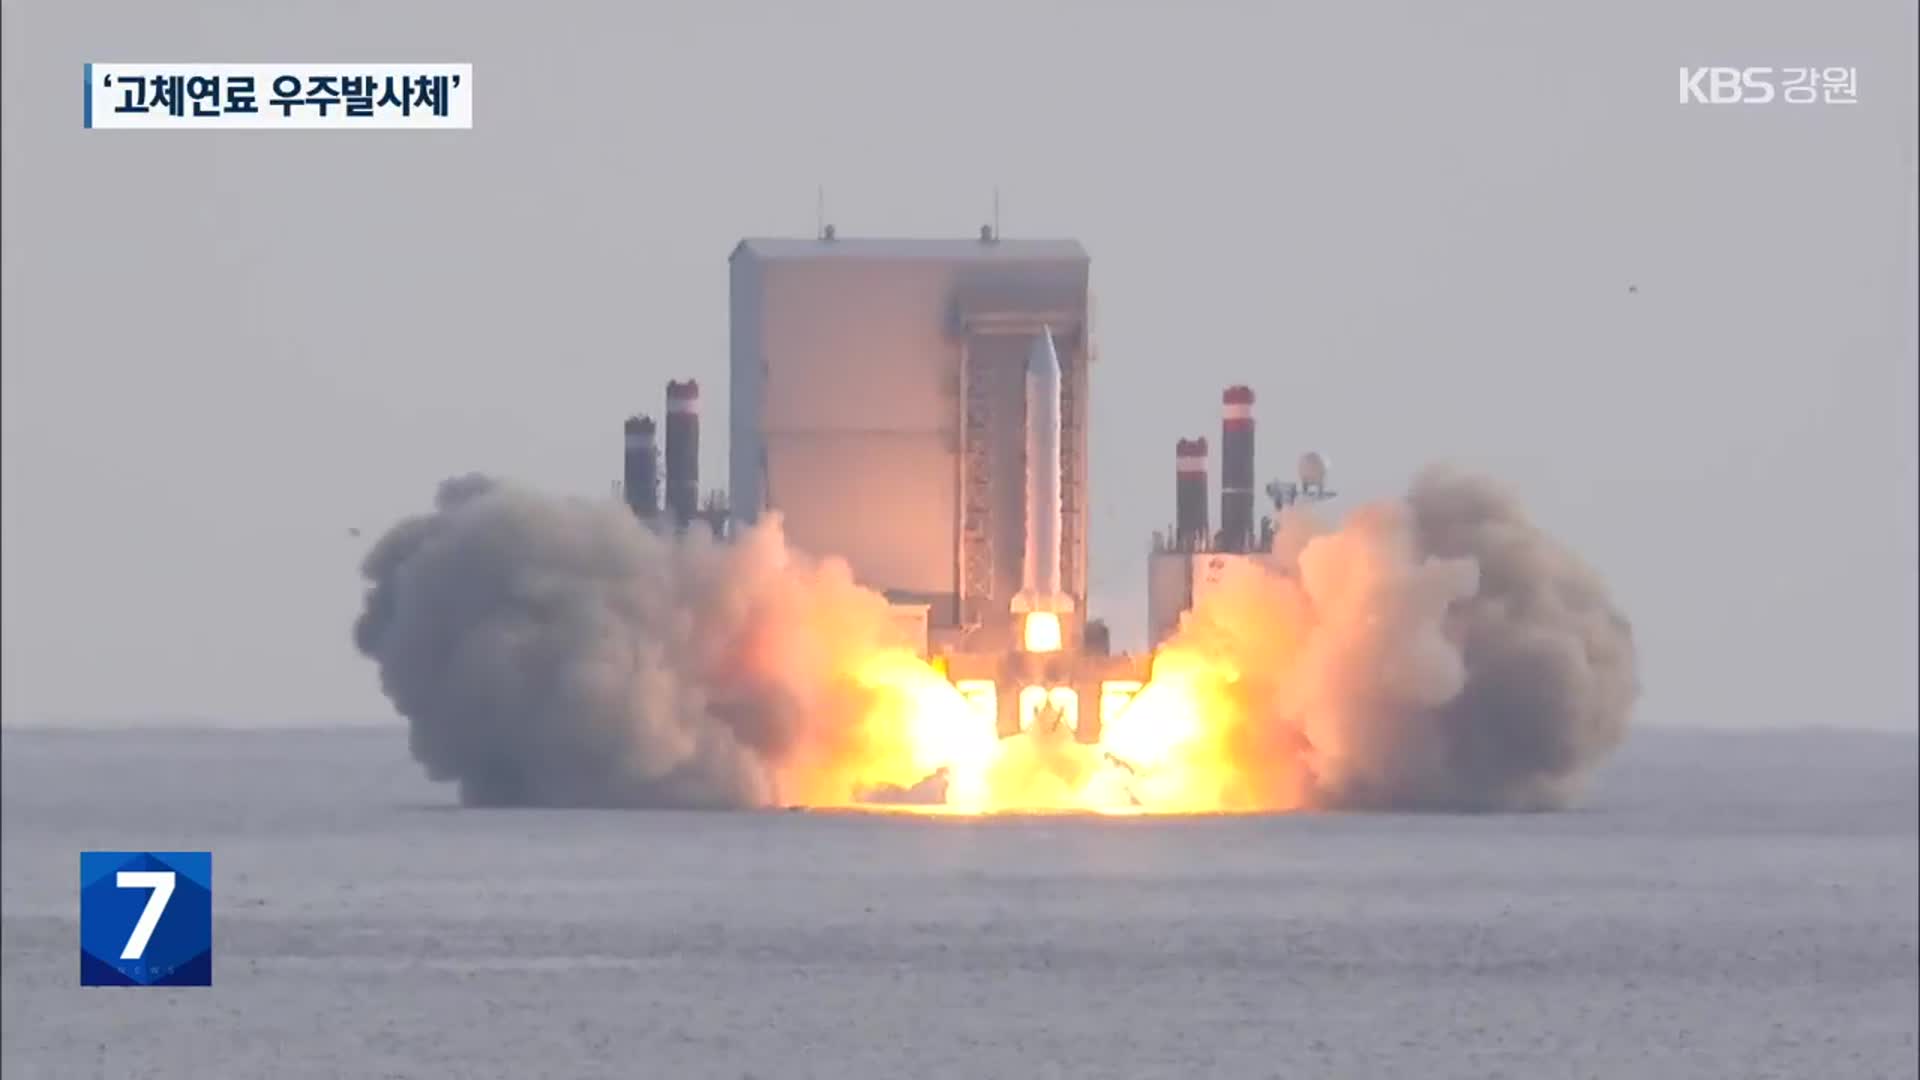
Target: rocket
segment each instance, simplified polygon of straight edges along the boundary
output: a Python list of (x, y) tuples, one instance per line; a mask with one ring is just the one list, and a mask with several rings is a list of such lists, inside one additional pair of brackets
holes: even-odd
[(1073, 602), (1062, 585), (1062, 455), (1061, 368), (1049, 328), (1043, 326), (1030, 347), (1026, 369), (1026, 478), (1025, 546), (1021, 588), (1010, 604), (1014, 614), (1041, 612), (1058, 615), (1073, 611)]

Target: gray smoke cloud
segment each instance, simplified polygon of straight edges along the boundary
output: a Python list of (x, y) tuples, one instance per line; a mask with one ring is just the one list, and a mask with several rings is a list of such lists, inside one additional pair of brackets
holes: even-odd
[(1530, 521), (1514, 497), (1492, 481), (1453, 468), (1433, 466), (1418, 475), (1404, 501), (1364, 507), (1331, 531), (1299, 512), (1283, 517), (1272, 558), (1247, 567), (1188, 615), (1174, 645), (1229, 660), (1239, 676), (1226, 692), (1241, 713), (1243, 804), (1398, 810), (1535, 810), (1564, 806), (1590, 768), (1622, 741), (1639, 688), (1631, 627), (1592, 568)]
[[(808, 561), (788, 551), (776, 519), (721, 545), (699, 530), (680, 539), (651, 532), (615, 501), (550, 497), (474, 475), (444, 482), (431, 512), (398, 523), (370, 551), (362, 568), (369, 585), (354, 637), (409, 727), (412, 752), (434, 780), (453, 781), (471, 805), (707, 807), (940, 802), (950, 777), (908, 739), (915, 692), (940, 678), (907, 655), (871, 681), (861, 675), (888, 646), (889, 610), (881, 595), (857, 586), (843, 561)], [(1210, 792), (1167, 808), (1271, 809), (1526, 810), (1563, 806), (1584, 774), (1622, 739), (1638, 690), (1632, 632), (1594, 571), (1529, 520), (1513, 496), (1486, 479), (1449, 468), (1421, 472), (1404, 499), (1360, 508), (1332, 529), (1299, 512), (1283, 515), (1272, 555), (1235, 564), (1227, 581), (1192, 610), (1155, 665), (1155, 683), (1197, 670), (1206, 763), (1181, 790)], [(1106, 756), (1142, 784), (1127, 794), (1153, 810), (1153, 764)], [(1029, 754), (1015, 765), (1082, 778), (1090, 761)]]
[(1590, 566), (1530, 522), (1512, 494), (1488, 481), (1455, 470), (1434, 468), (1419, 476), (1410, 494), (1418, 546), (1435, 559), (1471, 559), (1478, 570), (1478, 590), (1458, 610), (1457, 636), (1468, 676), (1461, 692), (1436, 713), (1448, 753), (1442, 782), (1413, 789), (1413, 799), (1440, 804), (1542, 808), (1564, 804), (1585, 772), (1622, 741), (1640, 689), (1631, 624), (1614, 605), (1605, 584)]
[(824, 710), (862, 705), (826, 650), (808, 639), (824, 628), (853, 648), (872, 647), (887, 618), (884, 599), (854, 585), (843, 563), (799, 564), (786, 550), (776, 521), (722, 547), (703, 533), (676, 540), (655, 534), (618, 503), (545, 496), (474, 475), (444, 482), (432, 513), (402, 521), (377, 542), (362, 566), (370, 587), (353, 634), (359, 650), (377, 662), (383, 689), (409, 723), (411, 750), (433, 779), (457, 781), (463, 802), (483, 805), (721, 807), (764, 806), (781, 798), (783, 768), (830, 754), (844, 737), (816, 723)]

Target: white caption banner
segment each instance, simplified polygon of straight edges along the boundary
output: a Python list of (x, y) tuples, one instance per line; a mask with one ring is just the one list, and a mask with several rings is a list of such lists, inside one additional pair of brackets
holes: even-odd
[(344, 63), (282, 64), (86, 63), (83, 125), (88, 128), (135, 129), (471, 129), (473, 125), (473, 65), (467, 64)]

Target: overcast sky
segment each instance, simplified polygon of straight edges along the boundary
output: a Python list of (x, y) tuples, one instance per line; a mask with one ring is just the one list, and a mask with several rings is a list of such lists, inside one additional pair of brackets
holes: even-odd
[[(1094, 373), (1093, 591), (1122, 645), (1143, 638), (1146, 538), (1170, 518), (1174, 438), (1218, 431), (1218, 388), (1242, 380), (1258, 390), (1260, 471), (1277, 476), (1307, 447), (1329, 453), (1343, 498), (1392, 497), (1421, 463), (1446, 458), (1496, 472), (1611, 581), (1640, 641), (1649, 724), (1915, 727), (1914, 4), (1872, 3), (1078, 3), (290, 4), (48, 0), (4, 5), (4, 720), (195, 715), (248, 723), (391, 716), (350, 636), (364, 539), (425, 504), (444, 475), (480, 468), (556, 490), (608, 494), (626, 412), (659, 409), (666, 378), (699, 377), (710, 418), (726, 413), (727, 253), (741, 235), (811, 235), (818, 184), (843, 235), (971, 235), (1000, 187), (1007, 235), (1074, 235), (1092, 252), (1102, 364)], [(88, 61), (334, 61), (472, 61), (477, 121), (472, 132), (122, 132), (81, 129), (81, 65)], [(1680, 106), (1679, 66), (1856, 66), (1859, 105)], [(708, 422), (702, 475), (725, 477), (723, 427)]]

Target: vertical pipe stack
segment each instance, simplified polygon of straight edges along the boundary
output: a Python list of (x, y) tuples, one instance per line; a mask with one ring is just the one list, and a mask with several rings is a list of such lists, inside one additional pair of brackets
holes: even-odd
[(1176, 514), (1174, 548), (1179, 551), (1204, 550), (1209, 535), (1208, 510), (1208, 444), (1204, 438), (1178, 440), (1176, 444)]
[(643, 520), (650, 520), (657, 515), (659, 506), (658, 452), (656, 446), (656, 425), (650, 416), (640, 415), (627, 418), (624, 427), (625, 445), (623, 488), (626, 502), (635, 515)]
[(667, 388), (667, 412), (665, 436), (665, 470), (666, 504), (677, 529), (683, 529), (699, 514), (698, 479), (699, 432), (699, 388), (696, 380), (669, 381)]
[(1230, 552), (1248, 552), (1254, 543), (1254, 449), (1253, 392), (1247, 386), (1232, 386), (1223, 392), (1221, 528), (1221, 549)]

